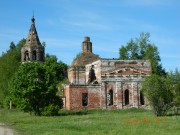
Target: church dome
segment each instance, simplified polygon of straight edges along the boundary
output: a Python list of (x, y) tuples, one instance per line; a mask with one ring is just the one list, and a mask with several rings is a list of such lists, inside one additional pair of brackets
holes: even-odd
[(90, 41), (90, 37), (84, 37), (84, 41), (82, 43), (82, 53), (76, 56), (76, 57), (73, 61), (71, 65), (72, 66), (85, 66), (85, 65), (93, 62), (94, 61), (98, 60), (99, 58), (99, 56), (94, 54), (92, 51), (92, 42)]
[(88, 53), (82, 53), (75, 58), (72, 63), (71, 66), (85, 66), (85, 65), (93, 62), (94, 61), (98, 60), (99, 58), (99, 56), (94, 54), (90, 52), (86, 52)]

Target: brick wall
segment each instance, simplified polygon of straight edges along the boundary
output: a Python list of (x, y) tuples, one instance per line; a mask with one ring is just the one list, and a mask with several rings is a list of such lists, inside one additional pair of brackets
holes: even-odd
[[(64, 95), (66, 98), (66, 104), (65, 108), (68, 110), (80, 110), (86, 108), (91, 109), (96, 108), (100, 108), (100, 86), (94, 86), (78, 85), (70, 85), (65, 87), (65, 91)], [(82, 103), (82, 94), (84, 93), (88, 93), (88, 102), (87, 106), (83, 106)]]

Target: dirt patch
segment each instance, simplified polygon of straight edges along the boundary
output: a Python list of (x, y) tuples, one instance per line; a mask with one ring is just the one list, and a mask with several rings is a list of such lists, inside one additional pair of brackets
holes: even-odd
[(0, 135), (17, 135), (17, 133), (13, 130), (7, 127), (5, 124), (1, 123), (0, 124)]

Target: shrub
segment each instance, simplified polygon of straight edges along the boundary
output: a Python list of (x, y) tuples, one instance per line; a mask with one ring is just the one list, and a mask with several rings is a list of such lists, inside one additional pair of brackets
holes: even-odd
[(52, 104), (48, 106), (47, 106), (43, 109), (42, 114), (44, 116), (57, 116), (58, 114), (59, 109), (60, 109), (58, 105), (54, 105)]
[(152, 75), (149, 77), (147, 77), (143, 83), (142, 88), (142, 90), (145, 94), (148, 100), (154, 111), (154, 112), (157, 116), (161, 116), (165, 115), (167, 111), (171, 108), (173, 99), (173, 95), (171, 90), (172, 88), (172, 83), (170, 79), (168, 78), (156, 75)]

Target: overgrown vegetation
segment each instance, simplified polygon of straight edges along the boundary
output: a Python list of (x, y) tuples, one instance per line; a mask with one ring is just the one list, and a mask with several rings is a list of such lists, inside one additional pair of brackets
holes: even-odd
[[(67, 65), (60, 61), (58, 63), (56, 56), (46, 55), (46, 59), (44, 63), (30, 62), (22, 64), (21, 61), (21, 49), (27, 40), (23, 39), (16, 45), (12, 41), (10, 44), (9, 49), (0, 56), (0, 106), (7, 107), (9, 108), (10, 102), (12, 100), (13, 106), (18, 107), (25, 111), (38, 115), (57, 115), (59, 110), (62, 106), (62, 101), (57, 94), (57, 89), (58, 85), (57, 84), (61, 82), (66, 78), (67, 74), (66, 69), (67, 71)], [(44, 44), (45, 47), (45, 43)]]
[[(44, 116), (38, 117), (30, 115), (17, 110), (0, 110), (0, 122), (9, 123), (10, 128), (12, 128), (19, 132), (20, 135), (78, 135), (84, 135), (88, 134), (93, 135), (102, 135), (106, 134), (111, 135), (119, 134), (126, 135), (136, 135), (134, 134), (142, 135), (146, 134), (151, 135), (165, 135), (163, 134), (170, 135), (175, 135), (179, 134), (180, 118), (179, 116), (167, 117), (158, 117), (154, 116), (152, 112), (150, 111), (139, 109), (127, 109), (123, 110), (101, 110), (75, 111), (71, 112), (62, 110), (58, 113), (66, 115), (64, 116), (46, 117)], [(85, 114), (84, 116), (84, 112), (86, 112)]]
[(145, 95), (150, 103), (150, 104), (153, 108), (154, 111), (157, 116), (161, 116), (165, 115), (168, 110), (172, 107), (171, 104), (173, 100), (173, 95), (171, 89), (171, 84), (170, 80), (165, 77), (160, 76), (156, 75), (151, 75), (150, 77), (146, 78), (146, 79), (143, 83), (142, 87), (142, 91), (146, 94)]
[(63, 103), (59, 96), (57, 95), (56, 94), (58, 90), (57, 86), (58, 82), (63, 80), (65, 77), (65, 71), (67, 70), (67, 66), (63, 63), (61, 62), (57, 63), (57, 58), (53, 56), (46, 59), (45, 63), (29, 62), (21, 64), (18, 70), (15, 74), (15, 76), (11, 79), (10, 84), (10, 99), (16, 107), (17, 107), (23, 110), (23, 111), (32, 113), (36, 115), (44, 115), (48, 116), (53, 115), (57, 115), (60, 108), (62, 108)]
[(9, 95), (9, 89), (8, 82), (12, 77), (17, 70), (18, 70), (21, 60), (21, 47), (25, 44), (26, 40), (24, 39), (23, 39), (19, 41), (19, 44), (18, 42), (16, 46), (12, 41), (9, 46), (9, 50), (6, 51), (8, 52), (4, 52), (0, 58), (0, 104), (2, 104), (2, 103), (5, 98), (5, 97)]
[(166, 115), (167, 111), (171, 108), (173, 107), (176, 108), (180, 106), (180, 72), (176, 69), (175, 71), (170, 73), (165, 76), (152, 75), (149, 77), (147, 77), (143, 83), (142, 88), (142, 90), (150, 103), (154, 111), (157, 116), (161, 116)]
[(166, 74), (165, 70), (162, 66), (160, 62), (161, 62), (161, 58), (160, 58), (157, 46), (151, 43), (149, 39), (150, 38), (150, 34), (148, 33), (141, 33), (139, 38), (133, 39), (130, 40), (127, 44), (122, 46), (119, 50), (119, 58), (123, 60), (139, 60), (137, 59), (144, 60), (149, 60), (151, 61), (152, 71), (153, 74), (161, 75), (165, 75)]
[(180, 71), (177, 69), (174, 70), (176, 71), (171, 71), (168, 76), (169, 78), (172, 82), (172, 86), (173, 100), (173, 105), (176, 107), (180, 107)]

